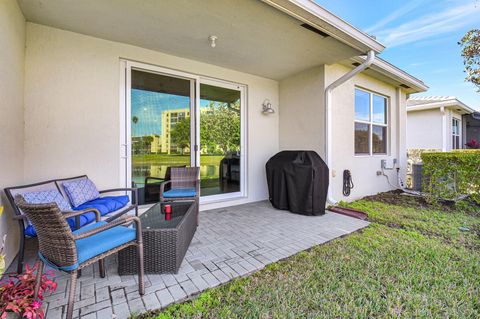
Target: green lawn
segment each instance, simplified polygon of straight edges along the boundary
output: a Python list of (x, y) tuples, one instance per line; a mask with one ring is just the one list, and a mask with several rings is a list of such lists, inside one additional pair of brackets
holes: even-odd
[[(170, 154), (172, 155), (164, 154), (146, 154), (144, 155), (132, 155), (132, 163), (139, 164), (157, 164), (169, 166), (182, 165), (190, 165), (190, 155), (182, 155)], [(200, 158), (201, 165), (218, 165), (224, 156), (218, 155), (201, 155)]]
[[(362, 231), (314, 248), (273, 264), (251, 276), (235, 280), (223, 286), (206, 291), (193, 300), (166, 308), (163, 312), (144, 314), (140, 318), (480, 318), (480, 208), (465, 204), (454, 207), (434, 207), (414, 198), (390, 193), (361, 200), (345, 205), (368, 212), (371, 225)], [(461, 231), (459, 227), (467, 227), (470, 231)]]

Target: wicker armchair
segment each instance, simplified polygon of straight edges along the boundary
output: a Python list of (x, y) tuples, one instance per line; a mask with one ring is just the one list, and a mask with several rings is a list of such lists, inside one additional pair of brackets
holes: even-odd
[[(171, 167), (171, 180), (163, 182), (160, 186), (160, 202), (177, 201), (198, 201), (199, 197), (200, 190), (199, 171), (199, 167), (183, 167), (185, 168)], [(167, 185), (171, 186), (170, 190), (164, 190)]]
[[(104, 258), (118, 251), (131, 245), (135, 245), (138, 250), (139, 262), (139, 294), (144, 295), (143, 245), (140, 221), (138, 217), (132, 216), (118, 218), (110, 222), (100, 221), (100, 212), (96, 210), (96, 222), (75, 231), (71, 230), (65, 218), (77, 216), (82, 211), (63, 214), (55, 203), (43, 204), (27, 204), (21, 195), (16, 195), (15, 200), (16, 204), (21, 208), (36, 229), (39, 243), (39, 250), (40, 264), (38, 269), (35, 295), (38, 293), (39, 282), (45, 263), (57, 270), (66, 272), (70, 274), (70, 284), (66, 319), (72, 319), (78, 271), (87, 266), (99, 261), (100, 277), (105, 277), (105, 269)], [(133, 222), (136, 224), (136, 228), (126, 227)]]
[[(155, 177), (151, 176), (146, 177), (144, 183), (144, 201), (140, 203), (142, 204), (157, 203), (159, 199), (160, 186), (162, 182), (170, 181), (171, 177), (171, 168), (186, 168), (186, 164), (181, 166), (168, 166), (166, 169), (164, 178)], [(165, 187), (165, 191), (169, 190), (170, 188), (167, 183), (167, 187)]]

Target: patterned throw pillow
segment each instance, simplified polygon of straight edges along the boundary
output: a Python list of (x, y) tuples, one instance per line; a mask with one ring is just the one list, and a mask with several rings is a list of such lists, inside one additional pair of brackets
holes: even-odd
[(67, 195), (69, 198), (71, 203), (74, 207), (78, 207), (86, 202), (93, 200), (99, 197), (99, 193), (94, 183), (87, 178), (81, 178), (83, 179), (78, 179), (71, 181), (67, 181), (63, 183), (63, 186)]
[(26, 202), (32, 204), (37, 204), (56, 203), (61, 211), (71, 210), (71, 207), (67, 200), (63, 197), (59, 191), (55, 189), (50, 190), (40, 191), (35, 192), (31, 192), (23, 193), (22, 195)]

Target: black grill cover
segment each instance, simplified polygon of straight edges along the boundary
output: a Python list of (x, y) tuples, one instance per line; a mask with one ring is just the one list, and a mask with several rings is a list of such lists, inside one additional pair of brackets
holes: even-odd
[(282, 151), (270, 158), (266, 164), (266, 169), (269, 192), (269, 200), (275, 208), (285, 210), (306, 215), (324, 215), (329, 181), (329, 171), (327, 166), (317, 153), (313, 151)]

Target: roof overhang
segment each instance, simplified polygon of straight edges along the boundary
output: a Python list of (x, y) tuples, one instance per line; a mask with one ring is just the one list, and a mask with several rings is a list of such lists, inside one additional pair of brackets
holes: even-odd
[[(180, 0), (147, 1), (129, 0), (84, 0), (80, 1), (60, 0), (18, 0), (27, 21), (34, 23), (98, 38), (136, 46), (176, 56), (277, 80), (283, 79), (299, 72), (324, 64), (332, 64), (371, 51), (380, 52), (384, 47), (373, 38), (355, 28), (313, 2), (306, 0), (216, 0), (202, 1)], [(212, 48), (208, 39), (212, 34), (218, 37), (216, 48)], [(123, 56), (121, 57), (135, 59), (135, 57)]]
[(450, 99), (442, 101), (429, 102), (427, 101), (423, 104), (419, 104), (408, 106), (407, 104), (407, 112), (421, 111), (439, 108), (447, 108), (454, 109), (462, 115), (475, 113), (476, 111), (465, 104), (459, 100), (454, 98), (455, 99)]
[[(413, 76), (393, 65), (378, 57), (376, 57), (372, 65), (367, 69), (363, 73), (391, 84), (400, 87), (408, 94), (423, 92), (428, 91), (428, 86), (424, 82)], [(350, 67), (359, 65), (365, 61), (366, 57), (362, 56), (358, 56), (342, 62), (343, 65)]]
[(370, 50), (379, 53), (385, 49), (385, 46), (379, 42), (373, 37), (358, 29), (322, 7), (313, 1), (309, 0), (260, 0), (278, 9), (299, 20), (303, 21), (328, 34), (338, 40), (366, 54)]

